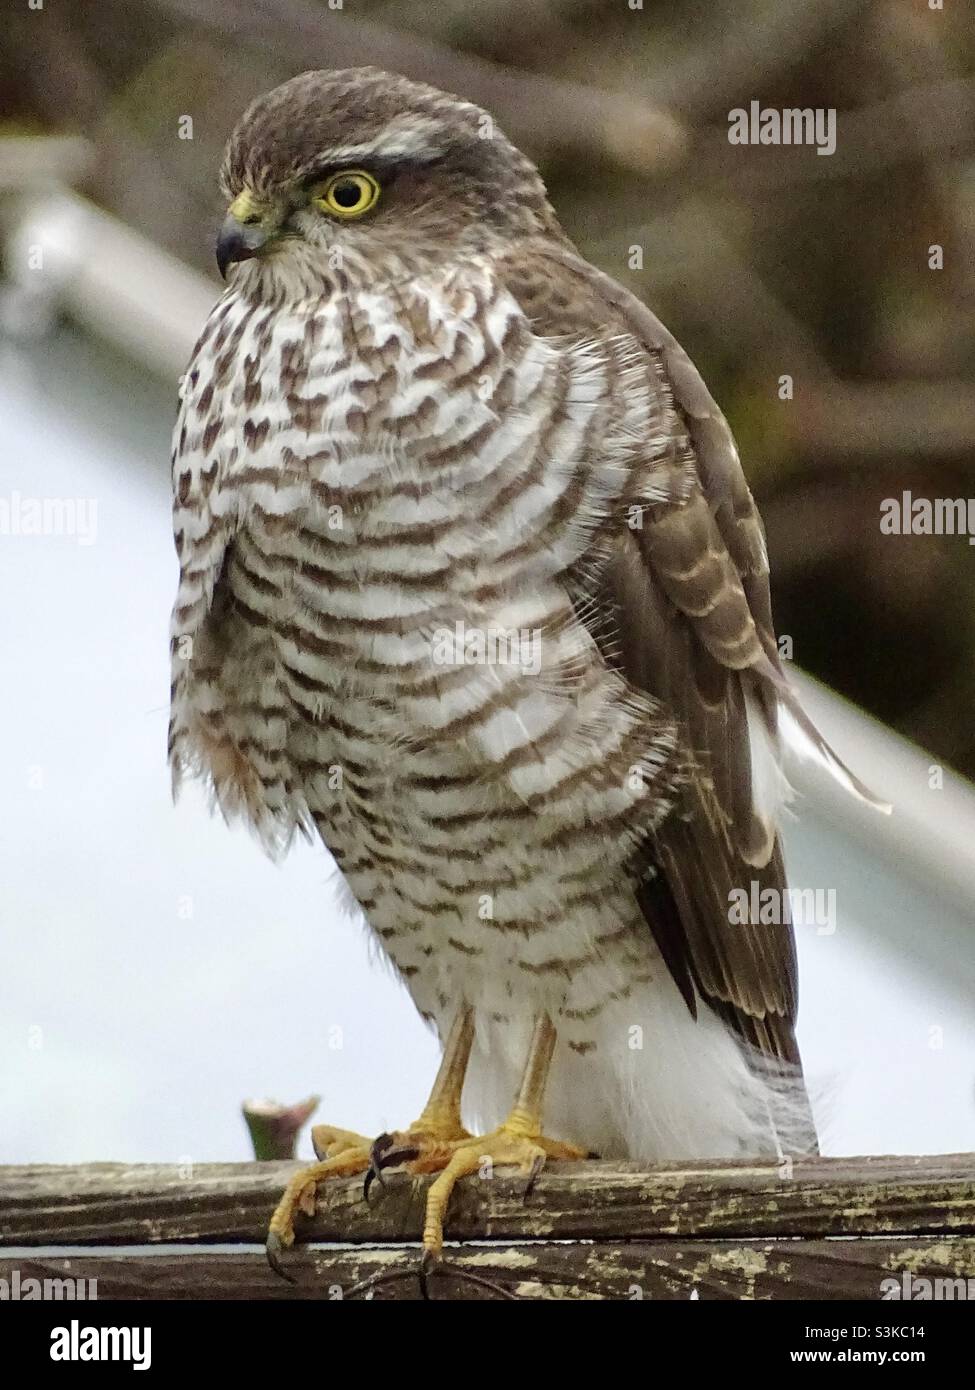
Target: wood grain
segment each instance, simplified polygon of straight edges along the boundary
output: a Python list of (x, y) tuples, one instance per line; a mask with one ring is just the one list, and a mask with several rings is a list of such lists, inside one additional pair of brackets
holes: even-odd
[[(852, 1238), (803, 1241), (685, 1241), (577, 1243), (529, 1242), (447, 1250), (445, 1267), (428, 1281), (429, 1298), (450, 1300), (531, 1299), (633, 1300), (728, 1300), (881, 1299), (882, 1280), (908, 1269), (914, 1277), (969, 1278), (975, 1283), (975, 1240), (961, 1236), (932, 1241), (900, 1237), (865, 1241)], [(336, 1301), (369, 1295), (355, 1286), (376, 1276), (395, 1275), (394, 1280), (376, 1283), (370, 1294), (376, 1300), (413, 1300), (421, 1297), (416, 1248), (388, 1247), (300, 1248), (288, 1253), (286, 1264), (296, 1282), (292, 1285), (271, 1272), (261, 1252), (222, 1253), (198, 1251), (0, 1259), (0, 1276), (9, 1280), (15, 1267), (21, 1279), (97, 1279), (97, 1298), (314, 1300)]]
[[(489, 1180), (470, 1178), (460, 1184), (451, 1207), (447, 1234), (464, 1239), (652, 1239), (660, 1237), (821, 1237), (975, 1233), (975, 1154), (927, 1157), (815, 1158), (778, 1166), (770, 1163), (672, 1164), (651, 1168), (608, 1162), (550, 1165), (526, 1202), (523, 1179), (499, 1173)], [(162, 1165), (25, 1166), (0, 1168), (0, 1242), (21, 1245), (94, 1244), (98, 1245), (262, 1241), (270, 1213), (296, 1163), (202, 1164), (191, 1169)], [(302, 1225), (302, 1238), (321, 1241), (392, 1242), (416, 1239), (427, 1180), (392, 1176), (383, 1200), (362, 1202), (362, 1180), (338, 1180), (320, 1190), (317, 1218)]]
[[(651, 1168), (605, 1162), (551, 1165), (526, 1199), (524, 1179), (501, 1173), (460, 1183), (448, 1217), (448, 1239), (446, 1265), (428, 1282), (429, 1297), (448, 1299), (880, 1299), (883, 1279), (908, 1271), (916, 1277), (975, 1280), (975, 1155), (664, 1165)], [(388, 1191), (366, 1204), (361, 1179), (335, 1181), (319, 1191), (318, 1215), (302, 1223), (299, 1245), (285, 1255), (293, 1285), (270, 1272), (261, 1249), (270, 1214), (295, 1162), (183, 1166), (112, 1164), (0, 1167), (0, 1278), (98, 1279), (98, 1298), (235, 1299), (414, 1299), (421, 1296), (417, 1244), (427, 1180), (388, 1174)]]

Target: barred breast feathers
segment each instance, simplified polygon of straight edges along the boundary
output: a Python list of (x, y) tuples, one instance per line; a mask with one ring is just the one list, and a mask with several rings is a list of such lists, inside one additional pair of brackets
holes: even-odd
[[(224, 814), (244, 813), (274, 851), (311, 815), (293, 757), (295, 707), (327, 733), (328, 713), (349, 701), (375, 718), (395, 707), (397, 739), (404, 748), (457, 739), (521, 801), (557, 823), (606, 823), (606, 845), (637, 838), (666, 808), (678, 770), (676, 731), (654, 702), (607, 667), (578, 612), (608, 519), (664, 499), (673, 485), (674, 429), (651, 361), (626, 334), (581, 339), (538, 336), (485, 257), (436, 275), (268, 308), (231, 290), (215, 307), (184, 378), (174, 444), (174, 526), (182, 574), (172, 623), (173, 695), (170, 754), (175, 786), (185, 770), (208, 776)], [(431, 657), (433, 639), (461, 623), (468, 630), (538, 634), (538, 670), (513, 663), (438, 667)]]

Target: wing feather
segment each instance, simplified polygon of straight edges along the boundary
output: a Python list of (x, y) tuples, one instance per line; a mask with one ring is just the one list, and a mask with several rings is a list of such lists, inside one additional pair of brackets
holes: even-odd
[(634, 469), (653, 478), (653, 490), (636, 478), (633, 493), (656, 499), (644, 505), (638, 528), (617, 517), (604, 531), (602, 562), (588, 567), (583, 589), (596, 600), (578, 608), (606, 655), (635, 686), (661, 700), (680, 723), (691, 772), (682, 805), (642, 848), (647, 872), (637, 891), (641, 908), (675, 982), (693, 1013), (702, 999), (728, 1023), (745, 1045), (778, 1062), (799, 1066), (795, 1034), (798, 983), (792, 926), (730, 921), (731, 894), (735, 889), (786, 890), (786, 877), (773, 813), (764, 805), (754, 778), (755, 740), (775, 751), (779, 702), (794, 700), (781, 665), (774, 635), (764, 532), (727, 423), (683, 348), (637, 299), (564, 246), (548, 244), (508, 259), (501, 273), (538, 333), (611, 342), (625, 334), (640, 354), (671, 428), (668, 457), (635, 458)]

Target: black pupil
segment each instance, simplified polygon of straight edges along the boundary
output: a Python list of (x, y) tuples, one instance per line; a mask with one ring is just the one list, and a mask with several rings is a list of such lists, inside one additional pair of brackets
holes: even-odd
[(333, 199), (341, 208), (352, 209), (363, 200), (364, 192), (359, 184), (350, 180), (337, 184), (333, 189)]

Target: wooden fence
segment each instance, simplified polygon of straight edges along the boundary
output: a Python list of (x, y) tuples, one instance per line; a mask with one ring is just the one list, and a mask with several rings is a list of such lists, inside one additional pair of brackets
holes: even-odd
[[(640, 1166), (609, 1162), (550, 1165), (526, 1199), (524, 1179), (502, 1173), (462, 1182), (451, 1205), (444, 1265), (426, 1284), (431, 1298), (738, 1299), (882, 1298), (892, 1279), (975, 1279), (975, 1154), (929, 1157), (888, 1157)], [(285, 1255), (292, 1285), (269, 1270), (261, 1246), (270, 1213), (295, 1163), (249, 1163), (194, 1166), (104, 1164), (0, 1168), (0, 1278), (8, 1279), (97, 1279), (98, 1298), (415, 1298), (421, 1296), (417, 1244), (426, 1180), (388, 1177), (389, 1190), (362, 1201), (362, 1179), (336, 1181), (320, 1192), (318, 1215), (302, 1225), (299, 1244)]]

